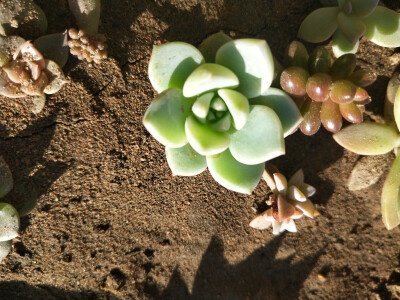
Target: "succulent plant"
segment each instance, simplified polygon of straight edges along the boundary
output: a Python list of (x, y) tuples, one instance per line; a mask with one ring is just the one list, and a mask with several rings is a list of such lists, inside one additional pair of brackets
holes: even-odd
[(223, 186), (236, 192), (249, 193), (256, 187), (262, 175), (265, 161), (284, 154), (284, 137), (296, 130), (301, 120), (301, 116), (293, 100), (283, 91), (270, 87), (274, 74), (273, 57), (268, 45), (264, 40), (252, 39), (233, 40), (223, 33), (217, 33), (206, 39), (197, 50), (193, 45), (182, 42), (173, 42), (154, 46), (149, 65), (149, 78), (158, 94), (145, 113), (143, 121), (145, 127), (156, 139), (166, 147), (167, 161), (174, 175), (193, 176), (203, 172), (207, 167), (215, 180)]
[[(333, 135), (336, 142), (348, 150), (361, 155), (379, 155), (394, 151), (397, 156), (384, 183), (381, 198), (381, 203), (383, 222), (389, 230), (400, 224), (400, 200), (399, 196), (400, 188), (400, 156), (398, 155), (398, 147), (400, 147), (400, 98), (399, 79), (397, 74), (391, 81), (387, 90), (387, 97), (385, 110), (386, 114), (385, 118), (387, 122), (386, 124), (380, 123), (367, 122), (360, 124), (354, 124), (345, 128)], [(392, 92), (396, 89), (397, 93)]]
[(98, 33), (98, 29), (100, 18), (100, 7), (101, 5), (100, 0), (68, 0), (69, 6), (76, 19), (79, 29), (79, 30), (73, 28), (69, 29), (68, 34), (70, 38), (68, 45), (70, 48), (70, 53), (75, 56), (80, 60), (85, 60), (90, 63), (92, 62), (99, 63), (104, 59), (108, 57), (106, 39), (104, 35)]
[[(353, 53), (357, 52), (359, 45), (359, 39), (363, 36), (377, 45), (385, 47), (400, 47), (400, 32), (399, 27), (400, 19), (400, 15), (394, 11), (382, 6), (377, 6), (380, 0), (337, 0), (337, 6), (319, 8), (308, 15), (302, 23), (299, 29), (298, 37), (308, 42), (317, 43), (325, 41), (332, 36), (332, 47), (334, 54), (338, 57), (346, 53)], [(323, 1), (327, 3), (332, 1)]]
[(300, 126), (301, 131), (307, 135), (313, 135), (319, 130), (321, 122), (327, 131), (335, 132), (339, 131), (342, 125), (342, 117), (352, 123), (359, 123), (363, 121), (363, 117), (364, 105), (371, 101), (367, 91), (363, 88), (373, 83), (376, 79), (376, 74), (365, 70), (360, 70), (354, 71), (356, 67), (356, 58), (354, 54), (346, 54), (338, 58), (331, 65), (331, 57), (328, 51), (324, 47), (320, 46), (314, 49), (310, 56), (302, 43), (295, 41), (289, 45), (285, 58), (285, 63), (288, 68), (284, 69), (280, 77), (280, 83), (283, 90), (296, 99), (302, 113), (304, 119)]
[[(7, 203), (2, 202), (0, 205), (0, 261), (4, 259), (7, 256), (11, 249), (11, 240), (19, 235), (18, 232), (20, 224), (19, 215), (16, 209), (11, 205)], [(13, 187), (13, 180), (11, 172), (3, 157), (0, 155), (0, 198), (3, 198)]]
[(287, 181), (284, 175), (280, 173), (274, 173), (271, 175), (268, 171), (264, 171), (263, 177), (271, 189), (272, 193), (266, 203), (271, 206), (271, 207), (259, 215), (251, 221), (250, 226), (257, 229), (268, 229), (272, 224), (273, 232), (276, 235), (286, 230), (292, 232), (297, 232), (296, 226), (294, 220), (301, 218), (304, 215), (313, 219), (318, 213), (313, 204), (308, 198), (315, 194), (316, 190), (314, 187), (308, 184), (304, 183), (304, 172), (300, 169)]

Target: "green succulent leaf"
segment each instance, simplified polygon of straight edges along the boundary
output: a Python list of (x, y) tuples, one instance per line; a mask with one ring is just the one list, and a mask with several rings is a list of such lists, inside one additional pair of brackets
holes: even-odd
[(213, 34), (205, 39), (200, 45), (199, 48), (200, 52), (202, 53), (204, 57), (206, 62), (213, 63), (215, 62), (215, 57), (218, 50), (221, 46), (230, 41), (232, 41), (232, 38), (231, 38), (227, 35), (221, 31), (217, 33)]
[(207, 156), (207, 163), (210, 173), (217, 182), (226, 188), (235, 192), (250, 194), (254, 188), (258, 185), (263, 173), (265, 164), (263, 163), (255, 165), (248, 165), (238, 162), (232, 155), (228, 149), (216, 156)]
[(218, 94), (224, 101), (232, 117), (234, 123), (234, 127), (238, 130), (242, 129), (245, 125), (247, 121), (249, 113), (249, 102), (245, 96), (238, 92), (233, 90), (225, 89), (218, 90)]
[(17, 210), (11, 205), (7, 203), (0, 203), (0, 242), (10, 240), (18, 236), (18, 232), (20, 224), (19, 216)]
[(68, 81), (65, 77), (63, 72), (60, 66), (55, 62), (51, 60), (45, 59), (45, 67), (44, 71), (46, 74), (49, 80), (47, 85), (44, 89), (44, 93), (48, 94), (52, 94), (56, 93), (61, 89), (64, 84), (68, 82)]
[(390, 152), (396, 145), (398, 138), (396, 130), (390, 126), (384, 124), (365, 122), (366, 123), (354, 124), (349, 126), (341, 130), (333, 135), (334, 140), (343, 147), (355, 153), (362, 155), (378, 155)]
[(270, 88), (260, 96), (250, 100), (251, 105), (264, 105), (270, 107), (278, 116), (282, 125), (283, 132), (285, 137), (293, 133), (301, 123), (303, 119), (301, 114), (297, 106), (289, 95), (279, 89), (274, 88)]
[(348, 41), (346, 37), (341, 30), (338, 29), (334, 34), (332, 38), (332, 50), (335, 56), (338, 57), (342, 56), (343, 54), (352, 53), (356, 53), (359, 47), (359, 40), (358, 40), (354, 43), (353, 44)]
[(27, 181), (18, 181), (14, 186), (11, 192), (6, 195), (2, 200), (3, 202), (11, 204), (18, 212), (19, 216), (24, 216), (31, 212), (36, 205), (39, 194), (37, 189), (35, 185), (30, 181), (26, 180)]
[(26, 42), (22, 37), (16, 36), (0, 36), (0, 67), (4, 66), (6, 64), (10, 61), (12, 60), (14, 52), (18, 49), (19, 46)]
[(11, 240), (6, 241), (0, 242), (0, 262), (8, 255), (11, 250), (12, 244)]
[(315, 10), (306, 17), (303, 21), (301, 25), (298, 33), (298, 37), (308, 42), (317, 43), (322, 42), (328, 39), (336, 30), (338, 26), (337, 20), (337, 16), (339, 12), (339, 7), (326, 7)]
[(205, 63), (196, 68), (189, 76), (185, 82), (183, 88), (183, 95), (186, 97), (192, 97), (201, 94), (205, 92), (214, 90), (222, 88), (236, 88), (239, 84), (239, 80), (237, 76), (230, 70), (224, 66), (212, 63)]
[(204, 62), (204, 58), (198, 49), (188, 43), (180, 42), (171, 42), (160, 45), (155, 45), (149, 62), (148, 72), (150, 81), (156, 91), (160, 93), (169, 88), (178, 88), (182, 89), (187, 77), (200, 65)]
[(232, 122), (232, 118), (230, 113), (228, 112), (222, 112), (223, 114), (223, 116), (218, 119), (214, 121), (210, 121), (209, 124), (210, 127), (215, 130), (218, 131), (224, 132), (227, 131), (231, 128)]
[(359, 18), (345, 14), (344, 12), (339, 12), (337, 20), (338, 20), (338, 24), (340, 29), (347, 39), (350, 44), (353, 44), (360, 39), (360, 37), (364, 34), (366, 30), (366, 26), (365, 25)]
[(214, 92), (212, 92), (204, 94), (197, 98), (192, 107), (192, 111), (197, 117), (201, 119), (205, 119), (206, 118), (209, 111), (210, 105), (211, 102), (215, 94)]
[(195, 116), (192, 115), (187, 117), (185, 124), (186, 135), (190, 145), (192, 146), (195, 151), (202, 155), (214, 155), (220, 153), (226, 149), (229, 145), (230, 141), (230, 137), (228, 133), (224, 132), (219, 132), (212, 129), (208, 124), (204, 124), (199, 121)]
[(289, 67), (290, 66), (298, 66), (303, 68), (306, 69), (308, 68), (309, 55), (307, 50), (304, 45), (304, 44), (298, 41), (292, 41), (286, 50), (284, 62), (285, 66)]
[(100, 18), (100, 7), (101, 5), (100, 0), (68, 0), (69, 6), (71, 11), (75, 17), (79, 28), (85, 30), (90, 37), (98, 33), (98, 29)]
[(383, 186), (381, 200), (382, 216), (383, 222), (387, 229), (391, 229), (395, 227), (400, 224), (400, 200), (399, 196), (400, 188), (400, 156), (397, 156), (393, 164), (385, 181)]
[(242, 163), (250, 165), (256, 165), (274, 158), (285, 153), (284, 137), (283, 136), (282, 128), (278, 115), (270, 108), (263, 105), (254, 105), (251, 108), (248, 120), (245, 126), (240, 130), (231, 135), (231, 143), (229, 147), (231, 153), (235, 159)]
[(199, 174), (203, 172), (207, 167), (206, 157), (201, 155), (194, 150), (188, 143), (184, 146), (179, 148), (174, 148), (166, 147), (166, 156), (168, 164), (171, 170), (173, 175), (182, 176), (194, 176)]
[(185, 131), (185, 122), (191, 111), (191, 107), (193, 103), (193, 100), (184, 98), (180, 89), (173, 88), (165, 91), (158, 95), (150, 105), (144, 116), (143, 123), (146, 129), (152, 134), (154, 138), (162, 144), (169, 147), (176, 148), (184, 146), (187, 142)]
[(217, 51), (216, 58), (216, 62), (230, 69), (238, 76), (240, 84), (236, 90), (249, 99), (258, 96), (269, 88), (274, 77), (274, 59), (266, 41), (257, 39), (238, 39), (226, 43)]
[(367, 17), (363, 20), (366, 26), (366, 31), (365, 36), (367, 39), (380, 46), (387, 47), (400, 47), (400, 14), (394, 11), (387, 8), (381, 6), (377, 6), (375, 10)]
[(62, 68), (67, 62), (69, 54), (69, 48), (67, 44), (67, 32), (62, 33), (58, 33), (47, 35), (40, 37), (34, 41), (34, 45), (45, 58), (51, 60), (55, 62)]
[(4, 197), (4, 196), (12, 190), (13, 186), (13, 179), (11, 171), (9, 167), (2, 156), (0, 156), (0, 198)]
[(374, 11), (377, 6), (379, 2), (379, 0), (351, 0), (352, 6), (352, 14), (359, 17), (365, 17), (369, 15)]
[(396, 94), (394, 102), (394, 108), (393, 112), (395, 121), (398, 129), (400, 132), (400, 90), (398, 87)]

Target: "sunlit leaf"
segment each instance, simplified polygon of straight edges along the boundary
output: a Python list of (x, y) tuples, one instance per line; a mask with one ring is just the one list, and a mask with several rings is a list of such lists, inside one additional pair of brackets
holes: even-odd
[(172, 42), (159, 45), (155, 45), (149, 62), (148, 72), (150, 81), (156, 91), (160, 93), (169, 88), (182, 88), (187, 78), (198, 66), (204, 62), (204, 58), (198, 49), (188, 43), (180, 42)]
[(199, 49), (201, 53), (202, 53), (204, 57), (206, 62), (214, 63), (215, 59), (216, 53), (221, 46), (226, 43), (232, 40), (230, 37), (221, 31), (222, 32), (215, 33), (208, 37), (200, 44)]
[(393, 164), (385, 181), (383, 186), (381, 199), (382, 215), (383, 222), (387, 229), (391, 229), (395, 227), (400, 224), (400, 201), (399, 197), (400, 187), (400, 156), (397, 156)]
[(216, 57), (216, 62), (230, 69), (238, 76), (240, 84), (236, 90), (249, 99), (258, 96), (269, 88), (272, 82), (274, 75), (274, 59), (266, 41), (257, 39), (237, 39), (224, 44), (217, 52)]
[(365, 123), (354, 124), (345, 128), (333, 135), (335, 141), (345, 148), (355, 153), (362, 155), (375, 155), (384, 154), (391, 151), (396, 145), (398, 138), (397, 133), (395, 129), (385, 124), (365, 122)]
[(228, 149), (221, 154), (214, 156), (207, 156), (207, 163), (210, 173), (217, 182), (226, 188), (235, 192), (250, 194), (252, 191), (258, 184), (262, 176), (264, 168), (264, 163), (253, 165), (246, 165), (239, 162), (233, 157)]
[(0, 156), (0, 198), (4, 197), (13, 187), (13, 179), (11, 171), (9, 167), (2, 156)]
[(168, 164), (171, 170), (173, 175), (184, 176), (192, 176), (197, 175), (203, 172), (207, 167), (206, 157), (201, 155), (194, 150), (189, 144), (179, 148), (172, 148), (166, 147), (166, 156)]
[(48, 79), (48, 83), (46, 87), (44, 89), (44, 93), (49, 94), (53, 94), (58, 92), (68, 81), (65, 77), (65, 76), (60, 66), (55, 62), (51, 60), (46, 59), (45, 62), (45, 69), (43, 70), (46, 74)]
[(42, 36), (34, 41), (34, 45), (40, 52), (45, 58), (53, 61), (58, 64), (61, 68), (65, 65), (68, 59), (69, 52), (69, 48), (67, 44), (67, 32), (62, 33), (58, 33)]
[(33, 106), (31, 110), (33, 114), (39, 114), (43, 109), (45, 105), (46, 101), (46, 95), (44, 94), (45, 95), (35, 96), (30, 97), (32, 100)]
[(230, 151), (235, 159), (242, 163), (252, 165), (259, 164), (284, 154), (285, 152), (285, 147), (281, 123), (276, 113), (269, 107), (261, 105), (255, 105), (251, 107), (247, 123), (242, 129), (232, 134), (231, 137)]
[(192, 107), (192, 111), (197, 117), (201, 119), (205, 119), (206, 118), (209, 111), (211, 101), (216, 93), (211, 92), (209, 93), (204, 94), (197, 98)]
[(9, 241), (4, 241), (0, 242), (0, 262), (6, 257), (11, 250), (12, 244), (11, 240), (7, 240)]
[(332, 38), (332, 50), (335, 56), (338, 57), (342, 56), (343, 54), (350, 53), (356, 53), (359, 47), (359, 42), (358, 40), (353, 44), (349, 42), (341, 30), (337, 30), (334, 34)]
[(334, 33), (338, 26), (337, 20), (337, 16), (339, 12), (339, 7), (323, 7), (315, 10), (306, 17), (301, 24), (298, 34), (298, 37), (308, 42), (317, 43), (322, 42), (328, 39)]
[(394, 108), (393, 112), (395, 121), (400, 132), (400, 90), (398, 87), (396, 94), (394, 102)]
[(184, 146), (187, 142), (185, 131), (185, 122), (187, 117), (191, 112), (191, 107), (194, 101), (192, 100), (184, 98), (180, 89), (171, 88), (165, 91), (157, 96), (152, 103), (151, 103), (144, 116), (143, 123), (147, 130), (152, 134), (154, 138), (162, 144), (169, 147), (176, 148)]
[(18, 233), (20, 222), (18, 213), (15, 208), (11, 205), (7, 203), (0, 203), (0, 242), (2, 241), (6, 241), (14, 238), (19, 235), (18, 234)]
[(68, 0), (69, 6), (71, 11), (75, 17), (79, 28), (85, 30), (88, 35), (91, 36), (95, 35), (98, 31), (98, 29), (100, 18), (100, 0)]
[(245, 96), (238, 92), (233, 90), (225, 89), (218, 90), (218, 94), (224, 101), (232, 117), (234, 123), (234, 127), (238, 130), (242, 129), (245, 125), (247, 121), (249, 113), (249, 102)]
[(19, 48), (19, 46), (26, 42), (22, 37), (16, 36), (0, 36), (0, 67), (4, 66), (7, 63), (12, 60), (13, 55), (15, 51)]

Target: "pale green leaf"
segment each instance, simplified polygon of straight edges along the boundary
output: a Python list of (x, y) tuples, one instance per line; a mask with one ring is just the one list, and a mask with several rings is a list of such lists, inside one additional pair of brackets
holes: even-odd
[(252, 105), (264, 105), (269, 107), (273, 109), (278, 116), (282, 125), (283, 132), (285, 137), (293, 133), (299, 126), (303, 119), (301, 114), (297, 106), (294, 102), (291, 97), (281, 90), (274, 88), (270, 88), (260, 96), (249, 100)]
[(69, 6), (71, 11), (75, 17), (79, 28), (85, 30), (90, 37), (98, 33), (98, 28), (100, 20), (100, 0), (68, 0)]
[(195, 151), (202, 155), (212, 155), (220, 153), (228, 147), (230, 142), (230, 138), (228, 133), (215, 131), (206, 124), (201, 123), (195, 116), (192, 115), (186, 118), (185, 128), (187, 139)]
[(18, 233), (20, 222), (18, 213), (15, 208), (11, 205), (7, 203), (0, 203), (0, 242), (10, 240), (18, 236)]
[(254, 105), (251, 108), (248, 120), (244, 127), (231, 135), (231, 143), (229, 147), (232, 154), (239, 162), (250, 165), (259, 164), (284, 154), (285, 150), (284, 140), (281, 123), (276, 113), (269, 107), (261, 105)]
[(173, 88), (165, 91), (157, 96), (152, 103), (151, 103), (144, 116), (143, 123), (147, 130), (152, 134), (154, 138), (162, 144), (169, 147), (176, 148), (184, 146), (187, 142), (185, 131), (185, 122), (187, 117), (191, 112), (191, 107), (194, 101), (192, 100), (184, 98), (180, 89)]
[(12, 244), (11, 240), (6, 241), (0, 242), (0, 262), (6, 257), (11, 250)]
[(201, 65), (194, 70), (189, 76), (185, 82), (183, 88), (183, 95), (186, 97), (192, 97), (208, 91), (210, 91), (222, 88), (236, 88), (239, 84), (239, 80), (235, 74), (230, 70), (224, 66), (212, 63), (207, 63)]
[(37, 188), (29, 179), (27, 180), (20, 180), (14, 184), (14, 188), (5, 197), (1, 199), (3, 202), (11, 204), (18, 212), (19, 216), (24, 216), (31, 212), (36, 205), (39, 195)]
[(262, 176), (264, 169), (264, 163), (253, 165), (248, 165), (240, 163), (233, 157), (228, 149), (217, 156), (207, 156), (207, 163), (210, 173), (217, 182), (226, 188), (235, 192), (250, 194), (252, 191), (258, 184)]
[(214, 94), (215, 93), (212, 92), (204, 94), (197, 98), (192, 107), (192, 111), (197, 117), (201, 119), (205, 119), (206, 118), (209, 111), (211, 101), (214, 96)]
[(382, 216), (383, 222), (387, 229), (391, 229), (395, 227), (400, 224), (400, 200), (399, 196), (400, 188), (400, 156), (397, 156), (393, 164), (385, 181), (383, 186), (381, 200)]
[(334, 34), (332, 38), (332, 50), (335, 56), (338, 57), (342, 56), (343, 54), (352, 53), (356, 53), (359, 47), (359, 40), (358, 40), (354, 43), (353, 44), (349, 42), (343, 33), (339, 28)]
[(366, 31), (366, 27), (364, 23), (362, 22), (360, 18), (354, 16), (350, 16), (346, 14), (343, 12), (339, 12), (337, 20), (338, 21), (338, 25), (341, 31), (347, 39), (347, 41), (351, 44), (353, 44), (357, 42), (365, 32)]
[(208, 37), (200, 44), (199, 49), (201, 53), (202, 53), (204, 57), (206, 62), (214, 63), (215, 59), (216, 53), (221, 46), (226, 43), (232, 40), (230, 37), (221, 31), (222, 32), (215, 33)]
[(364, 19), (363, 20), (365, 24), (367, 29), (365, 35), (365, 37), (374, 43), (380, 46), (387, 47), (400, 47), (400, 14), (394, 11), (387, 8), (381, 6), (377, 6), (373, 13)]
[(19, 46), (26, 42), (22, 37), (16, 36), (0, 36), (0, 67), (4, 66), (6, 64), (10, 61), (12, 60), (14, 52), (19, 48)]
[(227, 131), (231, 128), (232, 122), (231, 114), (228, 112), (220, 112), (224, 115), (218, 119), (214, 120), (216, 121), (211, 121), (208, 123), (211, 128), (217, 131), (219, 131), (223, 132)]
[(197, 175), (203, 172), (207, 167), (206, 157), (201, 155), (194, 150), (188, 143), (184, 146), (179, 148), (174, 148), (166, 147), (166, 156), (168, 164), (171, 170), (173, 175), (184, 176), (192, 176)]
[(384, 154), (390, 152), (396, 145), (398, 138), (396, 130), (390, 126), (378, 123), (364, 122), (365, 123), (354, 124), (347, 127), (334, 134), (333, 137), (338, 144), (347, 149), (355, 153), (362, 155), (375, 155)]
[(337, 16), (339, 12), (339, 7), (323, 7), (315, 10), (308, 15), (303, 21), (300, 26), (298, 33), (298, 37), (308, 42), (317, 43), (322, 42), (328, 39), (334, 33), (338, 26), (337, 20)]
[(218, 94), (224, 101), (232, 117), (234, 123), (234, 127), (238, 130), (242, 129), (245, 125), (247, 121), (249, 113), (249, 102), (246, 97), (242, 94), (236, 91), (227, 89), (218, 89)]
[(395, 121), (398, 129), (400, 132), (400, 90), (398, 87), (396, 94), (394, 102), (394, 108), (393, 112)]
[(155, 45), (149, 62), (148, 72), (150, 81), (154, 88), (159, 93), (169, 88), (182, 88), (187, 78), (198, 66), (204, 62), (204, 58), (198, 49), (188, 43), (180, 42), (172, 42), (160, 45)]
[(53, 94), (58, 92), (63, 86), (65, 84), (69, 82), (65, 77), (65, 76), (60, 66), (55, 62), (51, 60), (46, 59), (45, 62), (45, 69), (43, 70), (46, 74), (48, 78), (48, 83), (46, 87), (44, 89), (44, 93), (49, 94)]
[(369, 15), (374, 11), (377, 6), (379, 2), (379, 0), (351, 0), (352, 6), (352, 14), (361, 17), (365, 17)]
[(13, 186), (13, 179), (11, 171), (9, 167), (2, 156), (0, 156), (0, 198), (4, 197), (4, 196), (12, 190)]
[(69, 48), (67, 42), (67, 33), (66, 31), (63, 33), (56, 33), (39, 37), (39, 38), (34, 41), (34, 45), (45, 58), (53, 61), (58, 64), (61, 68), (64, 67), (68, 59), (69, 53)]
[(227, 107), (224, 101), (219, 97), (215, 97), (212, 101), (210, 105), (211, 108), (217, 111), (226, 111), (227, 109)]
[(240, 84), (236, 90), (249, 99), (258, 96), (269, 88), (274, 77), (274, 59), (266, 41), (257, 39), (238, 39), (225, 44), (217, 51), (216, 58), (217, 63), (225, 66), (234, 72), (238, 76)]

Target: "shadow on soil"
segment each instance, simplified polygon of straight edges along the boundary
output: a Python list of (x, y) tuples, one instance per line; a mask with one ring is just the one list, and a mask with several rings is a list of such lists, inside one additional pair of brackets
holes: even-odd
[(264, 246), (260, 247), (244, 260), (237, 264), (231, 266), (224, 256), (224, 247), (222, 241), (217, 237), (213, 237), (207, 249), (203, 255), (201, 262), (196, 274), (191, 294), (178, 269), (176, 269), (170, 279), (168, 286), (157, 298), (160, 299), (188, 300), (201, 299), (268, 299), (272, 300), (277, 299), (297, 299), (304, 282), (308, 276), (322, 253), (322, 249), (308, 256), (301, 261), (293, 262), (295, 255), (290, 255), (284, 258), (275, 258), (283, 239), (282, 235), (273, 239)]

